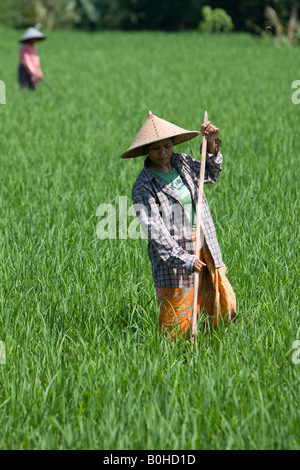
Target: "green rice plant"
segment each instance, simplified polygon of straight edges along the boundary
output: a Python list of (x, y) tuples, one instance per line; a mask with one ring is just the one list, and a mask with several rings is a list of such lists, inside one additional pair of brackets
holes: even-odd
[[(293, 362), (294, 342), (299, 339), (299, 201), (297, 180), (300, 108), (292, 102), (292, 82), (298, 78), (299, 49), (277, 46), (246, 34), (214, 35), (194, 33), (140, 33), (59, 31), (49, 33), (47, 41), (37, 45), (45, 78), (52, 90), (41, 86), (33, 93), (19, 92), (16, 76), (19, 32), (3, 28), (0, 33), (3, 50), (0, 77), (6, 84), (6, 105), (0, 105), (1, 120), (0, 227), (0, 340), (5, 343), (6, 363), (0, 365), (0, 449), (167, 449), (299, 449), (299, 364)], [(198, 350), (191, 353), (190, 344), (182, 339), (174, 343), (158, 332), (158, 310), (145, 239), (98, 239), (96, 231), (99, 205), (110, 202), (116, 209), (118, 229), (119, 196), (126, 196), (130, 207), (131, 188), (143, 164), (143, 158), (120, 160), (121, 153), (128, 148), (150, 111), (185, 128), (198, 129), (206, 109), (210, 120), (220, 128), (224, 161), (219, 182), (205, 188), (230, 282), (237, 295), (238, 317), (236, 323), (203, 334), (199, 323)], [(200, 138), (177, 147), (199, 159)]]

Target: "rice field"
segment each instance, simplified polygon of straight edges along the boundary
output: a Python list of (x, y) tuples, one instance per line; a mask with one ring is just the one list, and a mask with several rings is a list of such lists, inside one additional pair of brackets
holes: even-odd
[[(0, 449), (199, 450), (300, 449), (300, 355), (299, 274), (299, 144), (300, 105), (292, 102), (292, 83), (300, 78), (300, 49), (245, 34), (203, 35), (196, 33), (49, 32), (47, 41), (37, 45), (45, 78), (51, 89), (41, 85), (36, 92), (20, 92), (16, 77), (20, 31), (1, 29), (0, 79), (6, 84), (6, 105), (0, 105), (1, 124), (0, 221), (0, 339), (6, 355), (0, 366)], [(119, 196), (130, 198), (132, 186), (143, 165), (143, 157), (121, 161), (120, 154), (128, 148), (150, 111), (186, 129), (199, 129), (206, 109), (210, 120), (220, 128), (224, 164), (218, 184), (205, 187), (229, 279), (238, 298), (238, 322), (208, 334), (198, 333), (198, 350), (192, 352), (185, 341), (172, 343), (158, 333), (158, 312), (145, 240), (118, 237), (102, 240), (97, 237), (97, 209), (102, 203), (115, 206), (117, 224), (120, 216)], [(200, 138), (176, 147), (199, 158)]]

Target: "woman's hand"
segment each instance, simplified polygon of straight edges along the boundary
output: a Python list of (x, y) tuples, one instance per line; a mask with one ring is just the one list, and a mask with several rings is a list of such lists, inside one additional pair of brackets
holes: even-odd
[(207, 124), (204, 124), (204, 122), (201, 126), (201, 132), (203, 136), (205, 136), (208, 142), (213, 142), (217, 137), (219, 132), (219, 128), (210, 123), (212, 122), (208, 121)]
[(196, 259), (194, 263), (193, 270), (193, 272), (199, 272), (203, 269), (202, 268), (206, 266), (206, 264), (200, 260), (198, 259)]
[(36, 79), (40, 81), (43, 80), (43, 74), (41, 70), (39, 69), (37, 69), (34, 75)]
[(207, 143), (207, 149), (208, 153), (214, 154), (217, 155), (221, 144), (221, 140), (222, 139), (218, 138), (219, 129), (215, 126), (209, 121), (208, 120), (207, 124), (202, 124), (201, 127), (201, 131), (202, 135), (206, 137)]

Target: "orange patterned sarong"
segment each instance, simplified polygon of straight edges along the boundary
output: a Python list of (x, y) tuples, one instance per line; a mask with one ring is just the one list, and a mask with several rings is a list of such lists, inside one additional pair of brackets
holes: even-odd
[[(224, 265), (220, 268), (215, 268), (214, 261), (208, 248), (205, 244), (200, 251), (200, 258), (206, 265), (199, 274), (199, 278), (197, 316), (199, 320), (199, 312), (204, 324), (207, 319), (210, 325), (214, 327), (219, 326), (221, 319), (228, 322), (233, 321), (236, 315), (236, 296), (226, 276), (226, 266)], [(192, 318), (194, 287), (184, 288), (156, 287), (156, 292), (160, 311), (159, 320), (159, 328), (167, 334), (170, 334), (172, 341), (178, 334), (182, 334), (188, 338), (189, 336), (192, 324)]]

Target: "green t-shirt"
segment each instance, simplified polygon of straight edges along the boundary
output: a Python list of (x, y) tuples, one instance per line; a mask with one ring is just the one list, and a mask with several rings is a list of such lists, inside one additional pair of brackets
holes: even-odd
[(194, 205), (189, 188), (183, 179), (182, 179), (180, 174), (174, 166), (169, 172), (165, 172), (152, 169), (148, 167), (149, 171), (153, 174), (159, 178), (169, 187), (174, 191), (177, 197), (183, 206), (192, 227), (196, 227), (196, 213)]

